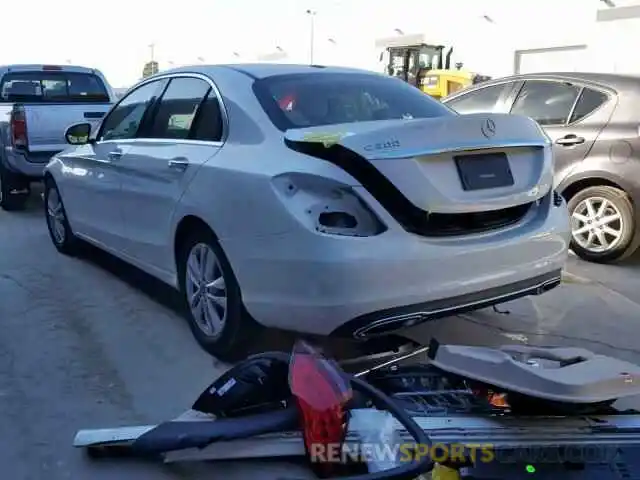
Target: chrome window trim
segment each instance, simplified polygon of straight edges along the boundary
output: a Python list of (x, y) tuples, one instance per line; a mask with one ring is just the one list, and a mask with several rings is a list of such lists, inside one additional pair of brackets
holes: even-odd
[(153, 143), (174, 144), (197, 145), (220, 147), (224, 146), (224, 142), (218, 141), (195, 140), (185, 139), (150, 138), (133, 138), (129, 139), (117, 139), (100, 141), (100, 143), (116, 143), (129, 144), (133, 142), (138, 143)]
[(142, 87), (147, 84), (157, 81), (168, 80), (175, 78), (196, 78), (204, 81), (210, 85), (218, 100), (222, 117), (222, 133), (220, 141), (191, 140), (183, 139), (168, 139), (164, 138), (160, 139), (135, 137), (128, 139), (102, 140), (98, 139), (95, 140), (101, 143), (109, 141), (118, 143), (122, 142), (161, 143), (175, 143), (216, 146), (221, 147), (225, 144), (229, 134), (229, 118), (228, 111), (221, 94), (220, 90), (212, 79), (206, 75), (194, 72), (179, 72), (175, 73), (171, 73), (155, 75), (138, 83), (128, 91), (126, 95), (121, 98), (119, 102), (114, 105), (104, 117), (106, 119), (117, 106), (134, 91)]

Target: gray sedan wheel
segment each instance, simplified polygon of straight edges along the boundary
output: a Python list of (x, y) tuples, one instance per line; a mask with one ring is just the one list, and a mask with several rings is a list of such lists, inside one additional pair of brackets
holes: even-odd
[(568, 203), (572, 232), (571, 249), (580, 257), (588, 261), (603, 263), (607, 263), (622, 259), (633, 253), (637, 247), (635, 236), (636, 222), (634, 208), (627, 194), (622, 190), (608, 186), (598, 186), (584, 189), (573, 196)]

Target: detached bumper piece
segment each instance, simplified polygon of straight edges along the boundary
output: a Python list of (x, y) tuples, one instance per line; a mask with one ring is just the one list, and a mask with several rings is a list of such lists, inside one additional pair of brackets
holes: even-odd
[[(455, 450), (465, 449), (468, 456), (473, 457), (480, 448), (490, 449), (496, 462), (514, 463), (513, 461), (534, 463), (546, 459), (565, 459), (567, 454), (575, 456), (583, 452), (585, 459), (598, 457), (604, 460), (613, 452), (620, 448), (640, 447), (640, 415), (630, 414), (615, 415), (547, 418), (543, 417), (502, 417), (485, 418), (474, 416), (431, 417), (419, 416), (414, 418), (428, 434), (432, 443), (440, 448)], [(193, 448), (170, 452), (164, 455), (165, 462), (184, 461), (221, 460), (298, 456), (305, 456), (305, 450), (301, 433), (294, 431), (260, 435), (244, 439), (217, 442), (202, 448)], [(142, 426), (95, 430), (80, 430), (74, 440), (74, 447), (101, 449), (125, 449), (139, 437), (153, 430), (157, 426)], [(359, 447), (361, 435), (371, 427), (367, 422), (357, 420), (366, 417), (366, 409), (362, 409), (365, 415), (354, 414), (344, 447), (355, 452)], [(411, 444), (412, 439), (397, 423), (394, 427), (402, 444)], [(184, 422), (185, 432), (190, 431), (190, 422), (203, 420), (183, 419), (174, 423)]]
[[(555, 449), (566, 447), (640, 447), (640, 415), (630, 414), (578, 417), (517, 417), (499, 416), (488, 418), (466, 416), (436, 417), (413, 417), (428, 434), (433, 444), (449, 445), (465, 445), (472, 448), (489, 445), (496, 450), (533, 452), (536, 447)], [(349, 426), (349, 432), (367, 431), (367, 425), (357, 422), (357, 414)], [(412, 442), (409, 438), (398, 423), (394, 428), (404, 442)], [(352, 442), (354, 433), (350, 433), (346, 442)]]

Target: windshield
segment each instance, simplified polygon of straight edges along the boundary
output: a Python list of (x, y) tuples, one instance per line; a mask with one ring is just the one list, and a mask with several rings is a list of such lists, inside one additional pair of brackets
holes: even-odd
[(103, 82), (97, 75), (86, 73), (39, 71), (32, 71), (28, 72), (17, 72), (4, 75), (0, 87), (0, 102), (22, 102), (39, 103), (48, 102), (79, 103), (91, 102), (92, 103), (109, 102), (110, 100), (107, 90)]
[(380, 75), (361, 73), (313, 73), (274, 76), (259, 80), (254, 83), (254, 91), (263, 108), (276, 127), (283, 131), (290, 129), (347, 123), (397, 119), (428, 118), (455, 115), (452, 110), (423, 93), (417, 88), (397, 79)]

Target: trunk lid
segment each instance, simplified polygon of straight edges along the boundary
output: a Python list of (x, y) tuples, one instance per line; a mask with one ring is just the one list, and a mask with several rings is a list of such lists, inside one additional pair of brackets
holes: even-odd
[[(547, 194), (553, 183), (553, 162), (549, 139), (536, 122), (527, 117), (505, 114), (469, 114), (424, 119), (379, 121), (334, 125), (290, 130), (285, 133), (286, 142), (293, 148), (339, 165), (377, 197), (394, 190), (393, 195), (402, 196), (418, 209), (432, 213), (463, 213), (488, 211), (508, 208), (533, 202)], [(393, 184), (378, 188), (383, 183)]]

